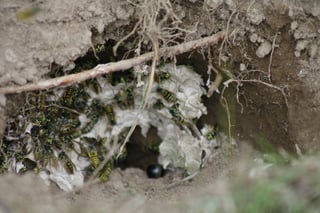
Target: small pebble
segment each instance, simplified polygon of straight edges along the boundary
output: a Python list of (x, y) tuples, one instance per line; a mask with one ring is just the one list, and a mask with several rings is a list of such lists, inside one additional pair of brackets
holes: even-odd
[(249, 38), (252, 43), (253, 43), (257, 42), (258, 38), (258, 35), (256, 33), (252, 33), (254, 34), (251, 34)]
[(256, 55), (260, 58), (262, 58), (269, 54), (271, 52), (272, 46), (270, 42), (266, 41), (264, 42), (260, 45), (256, 51)]

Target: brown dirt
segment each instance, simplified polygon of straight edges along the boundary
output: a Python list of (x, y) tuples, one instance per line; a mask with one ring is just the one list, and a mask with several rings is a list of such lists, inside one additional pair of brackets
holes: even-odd
[[(258, 83), (243, 83), (238, 94), (232, 86), (225, 94), (228, 98), (233, 125), (233, 134), (240, 143), (240, 152), (253, 159), (248, 143), (263, 151), (270, 151), (268, 143), (274, 145), (272, 149), (283, 148), (291, 153), (296, 151), (295, 143), (306, 153), (319, 149), (320, 89), (319, 79), (320, 51), (319, 33), (320, 5), (315, 1), (281, 1), (265, 1), (268, 3), (256, 3), (251, 6), (266, 18), (261, 23), (255, 24), (249, 17), (246, 5), (242, 7), (231, 22), (231, 28), (239, 28), (239, 33), (226, 44), (223, 55), (228, 57), (227, 65), (235, 76), (240, 73), (239, 68), (241, 63), (246, 64), (248, 69), (262, 70), (267, 72), (270, 61), (270, 54), (263, 58), (257, 57), (256, 51), (260, 43), (250, 41), (250, 36), (254, 33), (272, 43), (273, 36), (278, 33), (271, 66), (271, 84), (285, 88), (289, 104), (286, 106), (284, 97), (279, 91)], [(75, 59), (85, 54), (92, 44), (111, 39), (118, 40), (128, 33), (137, 17), (134, 7), (126, 1), (64, 1), (30, 1), (23, 4), (19, 1), (3, 0), (0, 7), (0, 85), (23, 84), (41, 79), (49, 70), (52, 63), (71, 68)], [(151, 200), (156, 207), (159, 203), (177, 204), (182, 195), (195, 193), (213, 182), (231, 169), (232, 158), (239, 158), (238, 154), (231, 157), (227, 148), (222, 148), (207, 167), (191, 182), (187, 182), (170, 189), (164, 189), (169, 184), (182, 178), (179, 172), (170, 173), (163, 178), (154, 180), (147, 178), (145, 172), (137, 168), (129, 168), (125, 170), (116, 169), (112, 174), (109, 182), (105, 184), (98, 184), (67, 194), (58, 190), (55, 186), (45, 187), (42, 181), (30, 174), (18, 177), (11, 174), (1, 177), (0, 182), (1, 193), (0, 200), (0, 212), (26, 212), (25, 205), (28, 212), (53, 211), (59, 209), (66, 212), (75, 211), (80, 208), (84, 212), (94, 208), (99, 212), (106, 208), (115, 208), (120, 212), (126, 212), (130, 209), (149, 209), (153, 206), (147, 203)], [(197, 32), (189, 34), (184, 38), (188, 40), (204, 36), (225, 28), (232, 11), (232, 4), (222, 4), (213, 9), (217, 1), (204, 1), (212, 7), (210, 11), (206, 10), (201, 1), (177, 1), (173, 4), (176, 11), (182, 19), (186, 28), (192, 26), (194, 22), (199, 22)], [(219, 103), (219, 95), (217, 94), (205, 101), (209, 113), (201, 121), (213, 124), (217, 122), (222, 130), (227, 130), (225, 109)], [(178, 62), (192, 64), (199, 73), (206, 77), (207, 65), (200, 50), (199, 52), (178, 57)], [(20, 105), (17, 96), (0, 96), (0, 134), (5, 127), (5, 114), (10, 115), (11, 111), (3, 110), (12, 108), (11, 104)], [(14, 15), (20, 10), (35, 4), (43, 10), (31, 20), (17, 21)], [(303, 40), (309, 42), (306, 48), (300, 51), (301, 57), (296, 57), (297, 42)], [(248, 76), (251, 80), (259, 78), (267, 82), (266, 76), (256, 73)], [(215, 64), (220, 50), (216, 47), (213, 51)], [(133, 166), (146, 168), (143, 160)], [(295, 20), (300, 25), (293, 29), (292, 24)], [(234, 99), (237, 94), (243, 107)], [(316, 54), (310, 53), (314, 45), (316, 49)], [(300, 31), (304, 32), (300, 37), (297, 35)], [(124, 44), (129, 48), (133, 43)], [(8, 105), (1, 104), (7, 99)]]

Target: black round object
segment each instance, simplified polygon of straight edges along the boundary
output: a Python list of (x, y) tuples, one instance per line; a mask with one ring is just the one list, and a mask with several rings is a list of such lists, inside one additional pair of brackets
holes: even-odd
[(152, 164), (148, 166), (147, 169), (147, 176), (150, 178), (158, 178), (163, 176), (164, 172), (164, 171), (161, 165), (156, 165)]

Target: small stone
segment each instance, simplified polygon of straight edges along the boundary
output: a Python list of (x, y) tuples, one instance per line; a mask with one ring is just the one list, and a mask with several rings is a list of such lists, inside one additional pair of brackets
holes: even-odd
[(265, 39), (260, 37), (258, 37), (257, 42), (260, 43), (264, 43), (265, 41)]
[(13, 63), (16, 63), (18, 59), (18, 58), (16, 54), (13, 50), (9, 49), (8, 49), (6, 50), (5, 51), (5, 57), (6, 61)]
[(216, 9), (225, 1), (221, 0), (206, 0), (205, 3), (212, 9)]
[(240, 71), (244, 71), (248, 69), (247, 68), (245, 64), (243, 63), (241, 63), (240, 66)]
[(316, 58), (318, 50), (318, 46), (316, 44), (312, 44), (309, 49), (309, 56), (312, 58)]
[(249, 37), (249, 38), (252, 43), (256, 43), (258, 38), (258, 36), (255, 32), (253, 35), (252, 33)]
[(296, 51), (300, 51), (305, 50), (307, 46), (309, 43), (309, 41), (307, 40), (298, 40), (298, 41), (295, 48)]
[(260, 45), (256, 51), (256, 55), (260, 58), (262, 58), (269, 54), (271, 52), (272, 46), (270, 42), (268, 41), (266, 41), (264, 42)]
[(6, 104), (6, 98), (4, 94), (0, 94), (0, 104), (1, 106), (5, 106)]
[(262, 12), (262, 11), (255, 9), (253, 9), (247, 12), (247, 17), (251, 23), (255, 25), (259, 25), (265, 18), (265, 17)]
[(293, 21), (292, 23), (291, 21), (291, 27), (290, 25), (291, 30), (296, 30), (298, 27), (298, 22), (297, 21)]

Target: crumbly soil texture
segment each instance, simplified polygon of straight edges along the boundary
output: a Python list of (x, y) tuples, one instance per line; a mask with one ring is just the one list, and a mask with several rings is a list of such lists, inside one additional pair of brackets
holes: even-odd
[[(218, 177), (227, 176), (237, 160), (243, 156), (254, 158), (256, 152), (276, 152), (284, 150), (288, 153), (311, 153), (319, 149), (320, 135), (320, 83), (320, 2), (315, 0), (280, 1), (272, 0), (261, 1), (179, 0), (169, 0), (170, 4), (160, 4), (159, 15), (155, 20), (161, 20), (161, 15), (170, 17), (156, 30), (144, 30), (152, 25), (143, 22), (132, 35), (121, 43), (122, 57), (133, 57), (135, 50), (140, 50), (141, 54), (152, 50), (152, 39), (159, 39), (159, 46), (164, 47), (205, 37), (224, 30), (230, 33), (228, 37), (220, 43), (171, 58), (161, 58), (159, 63), (167, 61), (193, 66), (195, 71), (201, 75), (206, 83), (208, 79), (214, 82), (216, 75), (214, 71), (208, 76), (208, 67), (213, 64), (224, 70), (222, 83), (210, 98), (204, 97), (203, 101), (208, 110), (207, 115), (201, 117), (200, 122), (218, 125), (219, 130), (235, 138), (237, 145), (231, 151), (227, 140), (195, 178), (167, 189), (171, 183), (181, 180), (184, 176), (178, 171), (167, 172), (164, 177), (157, 179), (148, 179), (144, 170), (148, 162), (156, 161), (154, 156), (147, 156), (135, 149), (140, 156), (131, 158), (133, 162), (123, 168), (116, 168), (112, 173), (109, 181), (67, 193), (61, 191), (53, 184), (48, 187), (31, 173), (17, 177), (11, 173), (0, 177), (0, 190), (7, 193), (0, 193), (0, 211), (5, 212), (26, 212), (25, 205), (31, 212), (47, 210), (53, 211), (58, 208), (67, 212), (78, 209), (101, 211), (114, 208), (119, 212), (129, 212), (135, 209), (140, 212), (147, 211), (160, 204), (178, 205), (182, 195), (197, 193), (201, 197), (200, 191), (207, 186), (216, 184)], [(48, 74), (53, 66), (58, 66), (66, 73), (74, 68), (76, 60), (85, 55), (98, 44), (114, 44), (130, 33), (141, 18), (141, 14), (147, 14), (149, 7), (144, 7), (148, 1), (104, 0), (91, 1), (77, 0), (35, 1), (1, 0), (0, 9), (0, 86), (4, 87), (32, 83), (50, 78)], [(7, 121), (23, 103), (23, 94), (0, 94), (0, 134), (4, 134)], [(152, 132), (145, 138), (136, 133), (132, 137), (132, 141), (155, 140)], [(167, 33), (174, 34), (171, 41)], [(172, 22), (179, 20), (179, 25)]]

